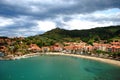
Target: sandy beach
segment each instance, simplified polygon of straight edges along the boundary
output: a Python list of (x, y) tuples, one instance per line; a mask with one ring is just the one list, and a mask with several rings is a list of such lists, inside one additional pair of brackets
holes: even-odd
[[(16, 56), (11, 58), (11, 60), (22, 59), (23, 58), (27, 58), (35, 56), (46, 55), (55, 55), (66, 56), (70, 56), (75, 57), (88, 59), (93, 60), (100, 61), (106, 63), (107, 63), (118, 66), (120, 67), (120, 61), (109, 59), (102, 58), (96, 57), (87, 56), (83, 55), (70, 54), (66, 54), (61, 52), (49, 52), (45, 53), (34, 53), (28, 54), (21, 56)], [(0, 60), (4, 60), (2, 57)], [(9, 60), (9, 59), (8, 58), (8, 60)]]
[(100, 61), (106, 63), (107, 63), (118, 66), (120, 67), (120, 61), (110, 59), (106, 59), (102, 58), (94, 57), (82, 55), (70, 54), (59, 53), (51, 52), (52, 53), (47, 53), (45, 54), (52, 55), (57, 55), (70, 56), (75, 57), (88, 59), (93, 60)]

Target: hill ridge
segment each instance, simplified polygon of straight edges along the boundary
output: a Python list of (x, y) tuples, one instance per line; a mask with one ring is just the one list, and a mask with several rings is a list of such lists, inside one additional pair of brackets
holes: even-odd
[(97, 40), (97, 39), (102, 40), (109, 40), (116, 37), (120, 38), (120, 26), (110, 26), (108, 27), (100, 27), (84, 30), (67, 30), (59, 28), (56, 28), (44, 33), (45, 34), (43, 34), (39, 36), (47, 37), (53, 39), (58, 39), (56, 38), (61, 39), (68, 37), (73, 38), (79, 38), (84, 41), (86, 42), (93, 38)]

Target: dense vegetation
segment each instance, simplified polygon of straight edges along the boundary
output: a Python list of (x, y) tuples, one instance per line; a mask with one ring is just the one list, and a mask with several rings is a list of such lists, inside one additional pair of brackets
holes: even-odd
[[(56, 43), (60, 43), (64, 45), (63, 41), (64, 42), (78, 42), (82, 41), (87, 42), (87, 43), (92, 45), (94, 41), (95, 42), (100, 42), (102, 41), (108, 43), (114, 40), (120, 40), (120, 26), (112, 26), (108, 27), (102, 27), (96, 28), (85, 30), (68, 30), (57, 28), (54, 29), (45, 33), (40, 35), (32, 36), (24, 38), (20, 37), (22, 38), (12, 38), (4, 37), (0, 37), (1, 38), (0, 43), (1, 49), (3, 45), (4, 47), (5, 45), (4, 51), (1, 50), (1, 52), (6, 53), (6, 55), (13, 54), (17, 55), (26, 54), (30, 52), (28, 49), (31, 43), (33, 44), (37, 44), (39, 47), (48, 46), (54, 45)], [(108, 54), (114, 56), (112, 57), (120, 56), (120, 53), (119, 52), (115, 53), (106, 52), (99, 50), (91, 52), (93, 53), (97, 53), (97, 55), (102, 53), (103, 55), (103, 53)]]
[(92, 44), (94, 42), (98, 42), (102, 40), (106, 40), (106, 42), (109, 42), (115, 39), (120, 39), (120, 26), (112, 26), (108, 27), (101, 27), (85, 30), (68, 30), (57, 28), (56, 28), (41, 35), (32, 36), (27, 38), (26, 37), (27, 42), (37, 43), (39, 46), (43, 46), (44, 45), (48, 46), (54, 44), (56, 42), (62, 42), (60, 43), (67, 41), (69, 41), (74, 42), (79, 41), (81, 40), (90, 44)]
[[(88, 43), (91, 44), (94, 42), (100, 42), (102, 40), (106, 40), (106, 42), (109, 42), (115, 39), (120, 39), (120, 26), (110, 26), (108, 27), (100, 27), (91, 29), (83, 30), (68, 30), (57, 28), (54, 29), (50, 31), (44, 33), (44, 34), (33, 36), (27, 37), (23, 40), (23, 44), (24, 43), (28, 45), (32, 43), (34, 43), (38, 45), (40, 47), (44, 46), (48, 46), (52, 45), (57, 42), (61, 43), (66, 42), (78, 42), (83, 41)], [(5, 39), (8, 37), (2, 37), (0, 38), (5, 38)], [(19, 42), (19, 41), (20, 40), (16, 41)], [(1, 44), (2, 46), (2, 43)]]

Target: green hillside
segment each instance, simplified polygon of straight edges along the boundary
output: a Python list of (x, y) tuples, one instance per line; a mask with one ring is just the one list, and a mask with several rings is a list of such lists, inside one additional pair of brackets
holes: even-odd
[(96, 28), (85, 30), (66, 30), (58, 28), (54, 29), (43, 34), (41, 36), (47, 37), (52, 39), (56, 39), (57, 41), (57, 39), (72, 38), (79, 38), (84, 41), (89, 41), (87, 40), (94, 39), (95, 41), (98, 40), (108, 40), (112, 39), (116, 37), (119, 37), (120, 39), (120, 26), (112, 26), (108, 27), (102, 27)]
[(105, 41), (109, 42), (113, 40), (119, 39), (120, 41), (120, 26), (111, 26), (107, 27), (100, 27), (91, 29), (83, 30), (68, 30), (57, 28), (54, 29), (50, 31), (43, 33), (45, 34), (33, 36), (26, 38), (26, 42), (30, 43), (30, 42), (38, 44), (40, 46), (48, 46), (53, 44), (57, 42), (62, 42), (60, 43), (67, 41), (76, 42), (77, 40), (77, 42), (82, 40), (83, 41), (89, 43), (98, 42), (102, 40), (107, 40)]

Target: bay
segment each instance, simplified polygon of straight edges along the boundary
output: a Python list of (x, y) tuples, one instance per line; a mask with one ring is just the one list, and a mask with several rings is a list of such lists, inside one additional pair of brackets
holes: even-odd
[(79, 58), (66, 56), (50, 56), (46, 55), (48, 56), (39, 56), (28, 58), (21, 59), (17, 60), (4, 61), (0, 61), (0, 80), (120, 80), (120, 67), (113, 65), (105, 63), (92, 60)]

